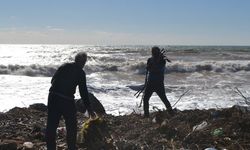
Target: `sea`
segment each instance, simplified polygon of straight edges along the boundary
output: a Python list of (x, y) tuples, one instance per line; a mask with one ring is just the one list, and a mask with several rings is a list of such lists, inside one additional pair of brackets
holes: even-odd
[[(145, 81), (146, 63), (148, 58), (151, 57), (151, 49), (152, 45), (148, 45), (128, 46), (130, 45), (112, 46), (78, 45), (22, 45), (0, 44), (0, 112), (5, 112), (14, 107), (27, 107), (32, 104), (37, 103), (42, 103), (47, 104), (47, 99), (50, 86), (50, 80), (57, 69), (61, 64), (74, 61), (74, 56), (79, 52), (86, 52), (88, 55), (88, 60), (84, 69), (86, 73), (88, 90), (98, 98), (105, 108), (107, 113), (115, 115), (125, 115), (133, 112), (142, 113), (143, 109), (140, 105), (142, 93), (138, 98), (134, 95), (143, 85)], [(236, 105), (246, 106), (245, 99), (250, 97), (250, 46), (189, 46), (159, 45), (159, 47), (166, 50), (166, 54), (171, 63), (166, 63), (165, 72), (165, 89), (167, 97), (171, 104), (175, 108), (182, 110), (191, 109), (197, 109), (224, 108)], [(163, 103), (157, 95), (154, 93), (150, 100), (150, 111), (156, 111), (156, 108), (161, 109), (165, 109)], [(78, 89), (76, 90), (75, 99), (80, 98)]]

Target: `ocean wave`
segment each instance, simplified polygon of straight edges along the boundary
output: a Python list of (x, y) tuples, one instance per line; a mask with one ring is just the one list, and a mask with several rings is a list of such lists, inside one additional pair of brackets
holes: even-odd
[(6, 74), (17, 75), (34, 76), (46, 76), (48, 77), (53, 76), (58, 66), (44, 66), (33, 64), (28, 66), (18, 65), (7, 65), (9, 66), (0, 65), (0, 74)]
[[(0, 65), (0, 74), (21, 75), (28, 76), (41, 76), (50, 77), (54, 75), (59, 66), (50, 66), (52, 65), (45, 66), (34, 64), (28, 66), (20, 65), (10, 65), (4, 66), (6, 65)], [(98, 72), (107, 71), (113, 72), (114, 71), (118, 71), (118, 67), (120, 66), (112, 65), (94, 65), (90, 66), (88, 65), (83, 69), (87, 72), (86, 73)]]
[[(179, 62), (168, 65), (165, 68), (165, 74), (176, 73), (184, 73), (205, 72), (203, 71), (210, 72), (230, 72), (232, 73), (240, 71), (250, 71), (250, 63), (246, 63), (246, 61), (244, 62), (204, 62), (200, 63), (190, 62)], [(28, 66), (16, 65), (0, 65), (0, 74), (22, 75), (29, 76), (43, 76), (50, 77), (54, 74), (58, 67), (59, 66), (53, 65), (49, 65), (45, 66), (34, 64)], [(144, 62), (138, 62), (133, 64), (127, 63), (106, 64), (96, 65), (86, 65), (84, 69), (85, 70), (87, 74), (95, 72), (118, 72), (116, 71), (122, 72), (140, 74), (145, 74), (146, 70), (146, 63)]]
[(145, 74), (146, 70), (146, 63), (144, 62), (137, 62), (139, 63), (129, 65), (128, 69), (126, 68), (122, 70), (131, 70), (137, 73), (138, 74)]
[(174, 73), (172, 72), (184, 73), (201, 72), (206, 71), (211, 72), (209, 71), (218, 72), (231, 72), (246, 71), (250, 71), (250, 63), (241, 63), (223, 62), (215, 62), (211, 63), (207, 62), (208, 63), (202, 63), (198, 64), (196, 63), (189, 65), (191, 64), (184, 65), (186, 64), (176, 64), (169, 66), (166, 67), (165, 73)]
[[(180, 62), (169, 65), (168, 64), (165, 68), (165, 74), (174, 73), (184, 73), (203, 72), (203, 71), (210, 72), (231, 72), (246, 71), (250, 71), (250, 63), (246, 63), (242, 62), (241, 63), (227, 62), (208, 62), (196, 63), (192, 62), (192, 63), (183, 62)], [(145, 74), (146, 68), (146, 64), (141, 62), (130, 66), (129, 68), (134, 71), (138, 74)]]
[(126, 61), (126, 59), (122, 57), (117, 57), (111, 56), (113, 57), (109, 56), (89, 56), (88, 61), (88, 63), (92, 64), (97, 63), (101, 64), (101, 63), (116, 62), (114, 63), (122, 62)]
[(121, 66), (116, 65), (112, 65), (108, 64), (106, 65), (86, 65), (84, 69), (87, 73), (98, 72), (107, 71), (116, 72), (114, 71), (119, 71), (119, 67)]

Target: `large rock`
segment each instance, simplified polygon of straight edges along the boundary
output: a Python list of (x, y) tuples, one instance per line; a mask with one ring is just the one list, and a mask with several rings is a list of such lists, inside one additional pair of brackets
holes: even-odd
[[(105, 109), (99, 100), (91, 93), (89, 93), (89, 96), (88, 94), (89, 98), (90, 104), (94, 112), (98, 114), (98, 115), (102, 115), (106, 113), (105, 110)], [(86, 107), (82, 99), (77, 99), (75, 100), (76, 104), (77, 111), (84, 113), (86, 112)]]
[(47, 111), (47, 106), (45, 104), (41, 103), (35, 103), (37, 104), (33, 104), (28, 107), (35, 110), (46, 112), (44, 111)]

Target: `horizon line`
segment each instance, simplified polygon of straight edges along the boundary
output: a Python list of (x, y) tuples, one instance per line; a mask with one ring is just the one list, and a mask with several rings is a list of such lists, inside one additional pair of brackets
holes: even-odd
[(94, 46), (239, 46), (246, 47), (250, 46), (250, 43), (249, 45), (239, 44), (84, 44), (76, 43), (78, 44), (66, 43), (0, 43), (0, 45), (77, 45)]

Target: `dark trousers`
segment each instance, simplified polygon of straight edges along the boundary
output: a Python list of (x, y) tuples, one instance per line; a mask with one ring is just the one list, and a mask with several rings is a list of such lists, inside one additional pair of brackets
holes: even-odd
[(172, 109), (171, 105), (166, 96), (165, 92), (165, 88), (163, 82), (161, 83), (148, 83), (147, 87), (146, 85), (143, 101), (144, 113), (145, 116), (149, 116), (149, 100), (153, 93), (154, 92), (158, 93), (157, 94), (160, 98), (164, 104), (166, 108), (168, 111), (172, 111)]
[(76, 150), (76, 142), (77, 128), (76, 109), (75, 104), (73, 100), (64, 99), (54, 94), (50, 93), (48, 99), (48, 116), (47, 120), (46, 137), (47, 150), (56, 150), (56, 135), (57, 127), (58, 127), (61, 116), (63, 116), (65, 121), (67, 134), (66, 137), (67, 142), (69, 150)]

